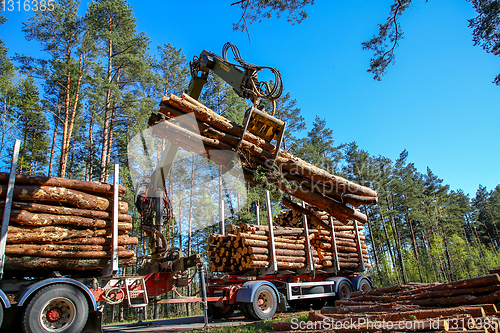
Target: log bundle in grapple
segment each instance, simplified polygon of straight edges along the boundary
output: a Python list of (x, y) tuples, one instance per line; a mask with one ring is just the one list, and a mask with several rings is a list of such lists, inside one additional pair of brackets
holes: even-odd
[[(364, 224), (368, 217), (355, 208), (364, 204), (373, 204), (377, 202), (377, 193), (373, 190), (332, 174), (305, 161), (283, 150), (280, 150), (275, 158), (276, 148), (274, 144), (252, 134), (239, 125), (214, 112), (189, 96), (185, 94), (180, 97), (173, 95), (164, 97), (160, 105), (160, 113), (150, 118), (153, 133), (170, 141), (175, 145), (204, 157), (208, 157), (214, 162), (221, 165), (230, 165), (233, 159), (224, 159), (222, 154), (217, 155), (209, 152), (215, 150), (236, 151), (240, 157), (245, 173), (246, 180), (251, 183), (255, 181), (254, 175), (255, 171), (263, 170), (268, 183), (273, 185), (291, 196), (306, 202), (322, 211), (326, 212), (342, 222), (354, 220)], [(273, 164), (278, 171), (279, 176), (269, 171)], [(195, 117), (182, 117), (188, 113)], [(175, 123), (170, 120), (175, 119)]]
[[(211, 272), (234, 272), (239, 273), (254, 269), (268, 268), (271, 264), (271, 255), (269, 244), (268, 226), (245, 224), (238, 225), (231, 225), (227, 228), (229, 232), (225, 235), (213, 234), (209, 240), (208, 252)], [(349, 230), (334, 232), (337, 251), (335, 255), (332, 246), (332, 232), (325, 229), (310, 229), (309, 234), (310, 252), (316, 269), (333, 268), (337, 261), (339, 270), (351, 270), (360, 267), (360, 256), (359, 249), (361, 244), (361, 254), (365, 267), (369, 267), (366, 245), (363, 240), (358, 244), (355, 240), (355, 233), (353, 228)], [(274, 241), (277, 265), (279, 270), (296, 270), (306, 268), (308, 260), (308, 252), (305, 235), (303, 228), (283, 227), (274, 227)], [(360, 231), (360, 238), (364, 238)]]
[[(5, 270), (93, 270), (103, 268), (109, 264), (111, 257), (111, 231), (113, 220), (113, 184), (74, 180), (52, 177), (17, 175), (16, 177), (7, 238)], [(136, 263), (135, 252), (126, 248), (127, 245), (135, 245), (139, 242), (136, 237), (129, 237), (128, 232), (132, 230), (132, 222), (127, 203), (120, 200), (118, 204), (118, 253), (121, 265), (131, 265)], [(0, 212), (2, 217), (9, 174), (0, 173)], [(125, 193), (125, 188), (121, 185), (118, 191), (120, 195)]]

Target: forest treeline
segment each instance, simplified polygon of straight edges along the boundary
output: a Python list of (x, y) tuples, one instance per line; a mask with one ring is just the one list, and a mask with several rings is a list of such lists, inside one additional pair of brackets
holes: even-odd
[[(20, 54), (8, 57), (8, 46), (0, 40), (0, 156), (5, 170), (9, 169), (13, 140), (19, 137), (21, 146), (18, 172), (30, 175), (39, 174), (86, 180), (110, 181), (113, 163), (119, 163), (122, 183), (128, 187), (127, 197), (135, 223), (134, 234), (140, 235), (140, 222), (133, 204), (134, 191), (127, 161), (127, 146), (134, 136), (148, 127), (147, 122), (164, 94), (180, 94), (187, 86), (190, 75), (188, 62), (181, 49), (169, 44), (153, 47), (144, 31), (138, 33), (132, 7), (124, 0), (93, 0), (83, 17), (78, 14), (79, 1), (58, 0), (53, 11), (37, 12), (22, 25), (26, 39), (43, 52), (42, 59)], [(355, 143), (337, 143), (325, 120), (317, 116), (309, 130), (295, 100), (286, 92), (277, 102), (276, 116), (287, 122), (284, 149), (331, 172), (375, 189), (379, 195), (378, 205), (360, 208), (370, 217), (365, 229), (372, 265), (370, 273), (378, 286), (412, 282), (447, 282), (486, 274), (490, 268), (500, 265), (500, 184), (493, 190), (480, 185), (472, 198), (461, 190), (453, 190), (428, 168), (424, 174), (417, 170), (405, 149), (395, 160), (382, 156), (375, 156), (363, 150)], [(209, 203), (204, 199), (194, 200), (197, 194), (192, 191), (183, 196), (188, 203), (179, 208), (170, 230), (177, 236), (170, 241), (185, 248), (185, 253), (204, 252), (207, 236), (217, 228), (191, 228), (198, 220), (218, 221), (217, 203)], [(241, 123), (248, 104), (218, 78), (210, 77), (200, 101), (225, 117)], [(247, 200), (242, 210), (229, 216), (226, 223), (255, 221), (255, 203), (264, 201), (262, 188), (248, 188)], [(195, 178), (195, 163), (194, 158), (182, 175), (175, 175), (175, 179), (191, 183)], [(197, 204), (204, 205), (204, 216), (194, 216), (187, 211)], [(143, 240), (139, 254), (148, 254), (147, 241)], [(276, 199), (272, 206), (275, 213), (282, 208)], [(178, 195), (169, 183), (171, 201)]]

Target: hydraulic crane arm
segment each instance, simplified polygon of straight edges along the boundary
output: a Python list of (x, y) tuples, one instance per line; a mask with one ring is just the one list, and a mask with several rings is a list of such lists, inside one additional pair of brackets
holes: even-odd
[[(222, 57), (205, 50), (201, 53), (199, 57), (195, 57), (190, 63), (191, 75), (191, 80), (187, 90), (187, 94), (196, 99), (200, 97), (202, 90), (208, 79), (209, 72), (211, 71), (220, 77), (231, 86), (237, 94), (241, 97), (250, 99), (254, 106), (247, 110), (244, 121), (244, 134), (247, 129), (252, 133), (259, 136), (267, 141), (276, 140), (276, 146), (275, 157), (278, 154), (283, 137), (286, 123), (281, 120), (274, 117), (276, 109), (276, 100), (281, 96), (283, 89), (283, 85), (280, 72), (275, 68), (263, 66), (257, 66), (244, 61), (241, 57), (238, 48), (234, 45), (230, 43), (226, 43), (223, 48)], [(269, 69), (275, 76), (275, 80), (272, 86), (264, 81), (260, 82), (257, 76), (257, 72), (264, 69)], [(260, 103), (262, 98), (270, 100), (273, 106), (271, 114), (266, 113)], [(237, 63), (230, 62), (227, 58), (227, 50), (231, 50)], [(243, 138), (241, 136), (240, 143)]]

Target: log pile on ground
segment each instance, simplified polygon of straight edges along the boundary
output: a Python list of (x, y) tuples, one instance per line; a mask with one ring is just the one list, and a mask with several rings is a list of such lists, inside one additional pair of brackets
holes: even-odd
[[(308, 331), (321, 330), (345, 333), (350, 332), (366, 332), (385, 331), (389, 332), (442, 331), (497, 332), (499, 325), (499, 314), (495, 305), (500, 301), (500, 277), (496, 274), (451, 283), (439, 284), (414, 284), (377, 288), (365, 293), (361, 292), (353, 293), (355, 297), (336, 301), (336, 306), (322, 308), (321, 314), (314, 312), (309, 313), (309, 323), (302, 325)], [(273, 323), (273, 330), (278, 331), (290, 331), (295, 328), (289, 323)]]
[[(66, 270), (93, 270), (103, 268), (109, 264), (111, 256), (111, 232), (113, 217), (113, 184), (67, 179), (52, 177), (17, 175), (16, 177), (7, 238), (5, 270), (41, 270), (45, 269)], [(127, 203), (119, 200), (118, 227), (119, 231), (118, 250), (120, 265), (134, 265), (136, 260), (135, 252), (126, 248), (127, 245), (136, 245), (139, 240), (135, 237), (129, 237), (128, 233), (132, 228), (132, 222)], [(3, 215), (9, 174), (0, 173), (0, 222)], [(125, 188), (120, 185), (119, 196), (125, 194)]]
[(500, 273), (500, 266), (496, 266), (498, 267), (495, 267), (489, 270), (489, 273), (492, 274)]
[[(273, 160), (276, 149), (275, 145), (247, 131), (243, 134), (243, 127), (219, 115), (185, 94), (180, 97), (173, 95), (164, 97), (160, 105), (159, 114), (152, 115), (149, 123), (152, 127), (153, 133), (188, 151), (207, 157), (210, 151), (217, 150), (238, 152), (243, 165), (247, 181), (254, 182), (254, 173), (269, 168), (269, 161)], [(364, 224), (368, 218), (357, 209), (360, 205), (377, 204), (377, 193), (371, 189), (354, 183), (343, 178), (329, 173), (281, 149), (274, 160), (279, 176), (271, 172), (264, 172), (267, 182), (274, 185), (285, 193), (304, 201), (342, 222), (354, 220)], [(224, 154), (216, 154), (210, 153), (210, 159), (215, 163), (225, 166), (229, 166), (233, 159), (224, 157)], [(182, 117), (190, 113), (193, 117)], [(175, 119), (175, 123), (170, 120)]]
[[(238, 225), (229, 225), (227, 229), (229, 233), (225, 235), (214, 234), (210, 236), (208, 250), (210, 268), (212, 272), (236, 272), (240, 273), (253, 269), (269, 268), (271, 262), (268, 226), (245, 224)], [(337, 231), (334, 226), (334, 238), (332, 244), (332, 232), (321, 228), (309, 230), (309, 237), (310, 249), (316, 269), (333, 268), (338, 259), (338, 270), (352, 270), (360, 267), (360, 256), (364, 262), (365, 267), (370, 267), (363, 235), (358, 229), (361, 240), (361, 255), (356, 240), (356, 233), (353, 226), (346, 226), (342, 225), (343, 229)], [(277, 266), (279, 270), (295, 270), (307, 267), (308, 260), (306, 239), (303, 228), (282, 227), (274, 226), (274, 231)], [(333, 243), (337, 249), (337, 257), (333, 251)]]

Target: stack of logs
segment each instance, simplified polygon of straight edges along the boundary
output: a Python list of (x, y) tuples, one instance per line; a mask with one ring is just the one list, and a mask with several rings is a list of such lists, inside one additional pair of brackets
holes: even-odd
[(275, 145), (247, 131), (244, 132), (243, 127), (214, 112), (189, 96), (185, 94), (180, 97), (173, 95), (164, 97), (160, 105), (159, 114), (153, 114), (149, 123), (154, 134), (169, 141), (175, 145), (204, 157), (208, 157), (217, 164), (228, 167), (232, 166), (234, 161), (233, 156), (228, 157), (228, 154), (208, 154), (212, 150), (236, 151), (240, 157), (246, 180), (250, 183), (254, 182), (254, 172), (258, 170), (264, 170), (274, 163), (282, 177), (277, 177), (271, 173), (266, 173), (267, 181), (289, 195), (304, 201), (328, 213), (341, 222), (355, 220), (363, 224), (367, 221), (367, 216), (354, 208), (364, 205), (377, 203), (377, 193), (372, 189), (359, 185), (321, 169), (281, 149), (274, 159)]
[[(252, 269), (268, 268), (271, 261), (269, 243), (268, 226), (245, 224), (238, 225), (229, 225), (227, 229), (229, 233), (225, 235), (214, 234), (210, 236), (208, 250), (210, 268), (212, 272), (242, 272)], [(306, 241), (303, 228), (281, 227), (274, 226), (274, 236), (277, 265), (279, 270), (294, 270), (306, 268), (308, 262)], [(342, 224), (337, 226), (339, 230), (335, 229), (335, 241), (337, 249), (338, 266), (339, 270), (355, 269), (360, 266), (360, 255), (358, 246), (355, 240), (356, 234), (353, 226), (346, 226)], [(333, 268), (335, 263), (335, 257), (332, 248), (332, 231), (318, 228), (309, 230), (310, 249), (316, 269)], [(361, 241), (361, 254), (366, 267), (371, 267), (368, 261), (366, 246), (363, 241), (364, 237), (358, 230)]]
[[(104, 183), (74, 180), (52, 177), (16, 175), (7, 239), (5, 270), (42, 270), (46, 269), (65, 270), (89, 270), (102, 269), (109, 264), (111, 256), (111, 231), (113, 216), (113, 185)], [(132, 230), (132, 222), (127, 203), (119, 200), (118, 230), (119, 228), (118, 251), (120, 265), (133, 265), (136, 261), (135, 251), (125, 249), (127, 245), (138, 245), (138, 238), (128, 236), (128, 231)], [(3, 216), (9, 175), (5, 173), (0, 173), (0, 220)], [(125, 188), (120, 186), (119, 195), (125, 194)]]
[[(500, 301), (500, 277), (496, 274), (486, 276), (444, 284), (412, 284), (387, 287), (375, 288), (368, 292), (358, 292), (352, 293), (352, 298), (335, 301), (336, 306), (323, 308), (320, 314), (313, 312), (309, 314), (309, 322), (302, 326), (309, 331), (326, 331), (331, 328), (335, 332), (367, 332), (384, 331), (397, 332), (420, 331), (456, 331), (479, 332), (494, 332), (499, 330), (499, 314), (495, 305)], [(295, 327), (290, 323), (278, 322), (273, 324), (273, 330), (278, 331), (291, 331)]]

